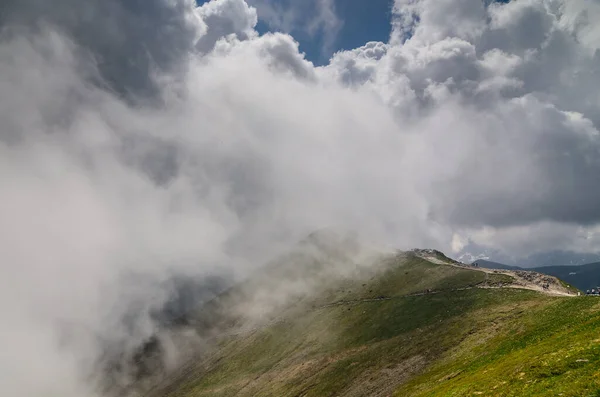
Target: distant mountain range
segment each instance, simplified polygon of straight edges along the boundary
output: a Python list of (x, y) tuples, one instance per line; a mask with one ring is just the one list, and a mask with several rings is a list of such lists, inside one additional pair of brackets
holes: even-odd
[(508, 265), (497, 262), (481, 259), (472, 262), (481, 267), (493, 269), (520, 270), (530, 270), (554, 276), (570, 284), (583, 291), (585, 291), (600, 286), (600, 262), (589, 263), (582, 265), (544, 266), (526, 268), (517, 266)]
[(569, 266), (582, 265), (590, 263), (600, 262), (600, 253), (582, 253), (571, 251), (557, 250), (541, 252), (521, 257), (508, 255), (498, 250), (472, 244), (470, 244), (456, 256), (456, 259), (464, 263), (472, 263), (478, 260), (485, 260), (512, 266), (527, 268), (535, 267), (554, 266)]

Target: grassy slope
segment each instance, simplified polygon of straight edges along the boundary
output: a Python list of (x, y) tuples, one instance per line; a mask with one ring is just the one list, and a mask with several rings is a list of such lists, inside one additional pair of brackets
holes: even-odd
[[(282, 311), (279, 320), (261, 329), (222, 340), (216, 352), (204, 361), (196, 363), (158, 395), (183, 397), (200, 396), (391, 396), (529, 395), (600, 396), (600, 333), (600, 301), (595, 298), (555, 298), (524, 290), (469, 288), (484, 281), (490, 284), (507, 281), (500, 275), (485, 275), (481, 272), (434, 264), (413, 256), (396, 258), (380, 273), (345, 279), (314, 297), (301, 299)], [(435, 290), (434, 294), (414, 295), (426, 289)]]

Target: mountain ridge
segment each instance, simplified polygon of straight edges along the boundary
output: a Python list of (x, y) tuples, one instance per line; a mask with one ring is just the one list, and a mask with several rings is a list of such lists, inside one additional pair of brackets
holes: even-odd
[[(232, 396), (425, 396), (446, 395), (469, 396), (478, 394), (513, 395), (513, 390), (525, 391), (521, 395), (544, 395), (548, 392), (569, 396), (590, 395), (600, 388), (594, 369), (600, 362), (600, 345), (590, 343), (595, 326), (600, 326), (600, 300), (576, 295), (576, 291), (556, 280), (557, 287), (569, 290), (569, 296), (554, 295), (542, 288), (528, 289), (519, 284), (526, 274), (487, 270), (457, 262), (434, 250), (414, 250), (387, 255), (371, 266), (350, 265), (351, 270), (305, 293), (298, 294), (249, 327), (238, 326), (239, 312), (235, 313), (233, 322), (220, 324), (230, 332), (213, 334), (215, 344), (158, 384), (147, 396), (151, 397)], [(230, 292), (219, 300), (225, 306), (238, 299), (247, 300), (245, 292)], [(206, 319), (206, 306), (195, 314), (197, 319)], [(319, 279), (321, 266), (313, 266), (311, 275)]]

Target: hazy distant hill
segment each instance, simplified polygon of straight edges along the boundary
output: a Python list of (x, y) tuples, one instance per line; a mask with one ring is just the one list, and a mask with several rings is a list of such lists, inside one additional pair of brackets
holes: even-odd
[(535, 271), (541, 273), (551, 275), (559, 278), (583, 291), (600, 286), (600, 262), (576, 266), (547, 266), (528, 268), (522, 268), (485, 260), (478, 260), (473, 263), (482, 267), (492, 269), (527, 270)]
[[(518, 288), (507, 288), (516, 280), (510, 276), (458, 265), (438, 252), (429, 250), (400, 253), (380, 259), (377, 264), (367, 268), (352, 264), (352, 256), (326, 247), (326, 253), (321, 247), (309, 254), (295, 253), (282, 262), (270, 264), (268, 274), (257, 273), (255, 278), (237, 286), (199, 309), (190, 323), (203, 335), (214, 337), (200, 355), (164, 380), (148, 396), (152, 397), (233, 396), (312, 397), (331, 396), (469, 396), (480, 395), (509, 396), (590, 396), (599, 394), (600, 345), (595, 343), (600, 325), (600, 299), (592, 297), (560, 297)], [(248, 323), (242, 319), (252, 308), (260, 316), (260, 301), (265, 309), (261, 320)], [(330, 271), (336, 261), (329, 261), (330, 255), (341, 257), (347, 271)], [(291, 299), (281, 294), (284, 288), (296, 287)]]
[(585, 253), (562, 250), (556, 250), (539, 252), (524, 256), (513, 256), (499, 250), (476, 244), (471, 242), (460, 252), (455, 257), (460, 261), (466, 263), (471, 263), (480, 260), (485, 260), (512, 266), (518, 266), (526, 268), (552, 266), (569, 266), (582, 265), (590, 263), (600, 262), (600, 253)]
[(574, 266), (583, 265), (600, 261), (600, 255), (596, 253), (577, 253), (570, 251), (560, 251), (543, 252), (530, 255), (519, 262), (518, 264), (527, 267), (568, 266)]
[(492, 261), (481, 259), (474, 261), (473, 264), (484, 268), (493, 269), (519, 270), (523, 270), (523, 268), (516, 266), (512, 266)]
[(555, 276), (571, 284), (584, 291), (593, 288), (600, 286), (600, 262), (599, 262), (578, 266), (551, 266), (535, 268), (538, 272)]

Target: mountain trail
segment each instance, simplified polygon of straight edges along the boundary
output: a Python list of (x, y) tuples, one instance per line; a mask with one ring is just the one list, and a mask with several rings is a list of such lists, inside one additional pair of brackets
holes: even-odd
[[(511, 288), (532, 290), (549, 295), (556, 296), (573, 297), (578, 296), (578, 293), (564, 286), (558, 278), (532, 271), (520, 270), (511, 270), (489, 269), (441, 259), (433, 254), (435, 253), (430, 250), (421, 250), (416, 252), (419, 257), (435, 264), (446, 265), (464, 269), (474, 270), (483, 272), (487, 274), (501, 274), (509, 276), (513, 278), (514, 282), (508, 285), (504, 285), (500, 288)], [(482, 285), (477, 288), (499, 288)]]

